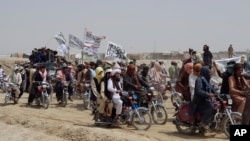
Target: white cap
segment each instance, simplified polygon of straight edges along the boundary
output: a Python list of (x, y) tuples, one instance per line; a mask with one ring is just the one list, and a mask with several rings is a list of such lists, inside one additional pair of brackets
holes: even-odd
[(106, 73), (110, 72), (111, 74), (112, 70), (113, 69), (108, 69), (104, 72)]

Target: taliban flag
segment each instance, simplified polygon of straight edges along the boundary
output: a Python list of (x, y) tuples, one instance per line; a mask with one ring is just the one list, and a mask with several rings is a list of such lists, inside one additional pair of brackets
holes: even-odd
[(83, 43), (80, 39), (75, 36), (71, 34), (69, 34), (69, 47), (75, 48), (78, 49), (83, 49)]
[(66, 44), (66, 41), (62, 33), (63, 32), (59, 32), (59, 33), (54, 36), (54, 37), (57, 41), (59, 44), (59, 45), (64, 44)]

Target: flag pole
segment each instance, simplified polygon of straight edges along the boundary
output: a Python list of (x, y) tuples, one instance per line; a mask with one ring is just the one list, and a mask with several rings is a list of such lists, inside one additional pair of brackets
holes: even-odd
[(84, 57), (83, 59), (84, 53), (84, 41), (85, 41), (84, 37), (86, 37), (86, 32), (87, 28), (84, 28), (84, 32), (83, 41), (83, 46), (81, 54), (82, 62), (83, 65), (84, 61)]
[(53, 38), (54, 40), (54, 37), (53, 37), (48, 40), (47, 41), (45, 45), (46, 48), (48, 44)]
[(68, 56), (67, 54), (68, 57), (69, 62), (70, 60), (70, 49), (69, 44), (67, 47), (68, 51)]

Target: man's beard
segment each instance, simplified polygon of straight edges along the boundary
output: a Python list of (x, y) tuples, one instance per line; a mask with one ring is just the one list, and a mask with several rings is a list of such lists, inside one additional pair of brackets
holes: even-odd
[(120, 80), (120, 78), (115, 78), (115, 79), (118, 83)]

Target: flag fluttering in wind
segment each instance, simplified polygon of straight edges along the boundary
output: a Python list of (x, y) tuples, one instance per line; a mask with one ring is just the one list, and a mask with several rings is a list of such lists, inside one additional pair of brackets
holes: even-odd
[(78, 38), (75, 36), (71, 34), (69, 34), (69, 47), (75, 48), (78, 49), (83, 49), (84, 46), (82, 41)]
[(101, 40), (107, 38), (104, 36), (99, 36), (93, 35), (91, 31), (87, 31), (87, 29), (85, 29), (85, 33), (83, 45), (84, 49), (85, 52), (90, 53), (96, 54), (98, 53), (98, 49), (100, 46)]
[(217, 60), (215, 60), (216, 64), (220, 67), (218, 68), (221, 68), (221, 70), (223, 73), (226, 69), (227, 62), (231, 61), (235, 61), (236, 63), (240, 63), (240, 61), (241, 57), (232, 57), (234, 58), (229, 58)]
[(65, 44), (66, 44), (66, 41), (62, 33), (63, 32), (59, 32), (59, 33), (54, 36), (54, 37), (57, 41), (59, 43), (59, 47), (57, 49), (59, 57), (60, 56), (65, 56), (67, 53), (67, 48)]
[(59, 33), (54, 36), (54, 37), (57, 41), (59, 44), (59, 45), (64, 44), (66, 44), (66, 41), (62, 33), (63, 32), (59, 32)]
[(127, 56), (126, 58), (127, 54), (125, 50), (123, 49), (121, 45), (118, 45), (114, 43), (109, 41), (107, 45), (106, 54), (105, 52), (105, 57), (109, 57), (113, 58), (122, 59), (122, 60), (127, 58)]

